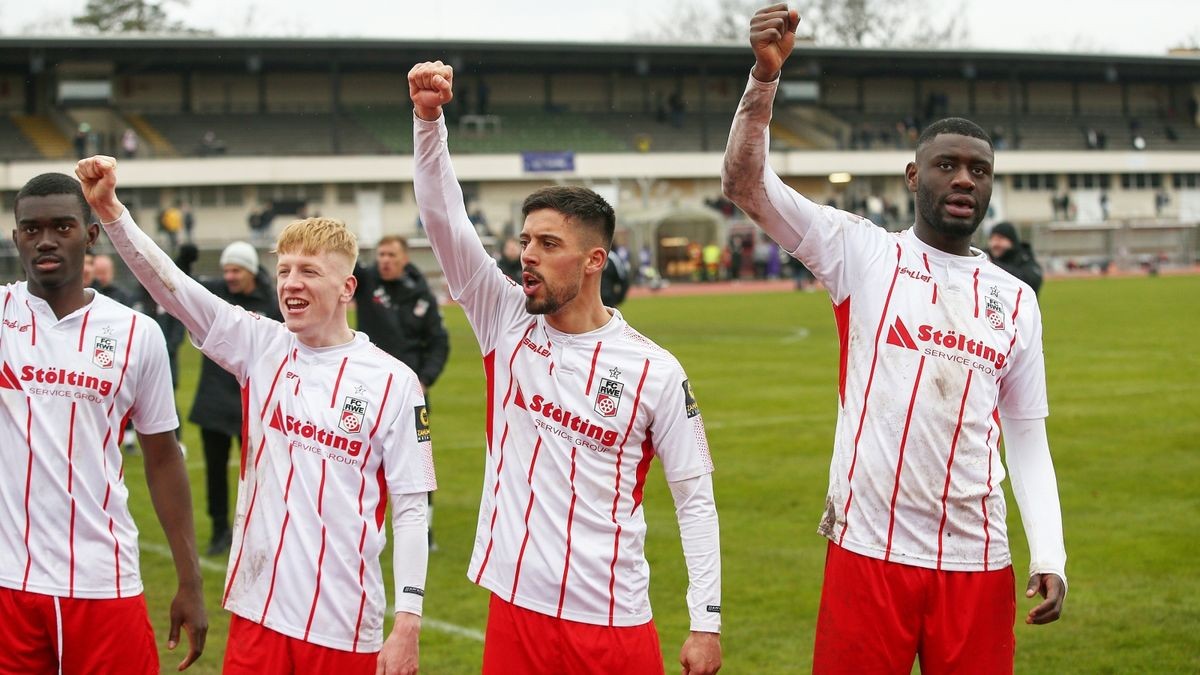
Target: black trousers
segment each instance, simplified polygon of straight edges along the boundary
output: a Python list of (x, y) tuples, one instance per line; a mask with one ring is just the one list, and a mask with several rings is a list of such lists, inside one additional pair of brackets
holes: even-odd
[(240, 450), (241, 436), (233, 437), (217, 430), (201, 428), (201, 433), (206, 469), (206, 484), (208, 512), (212, 522), (212, 530), (214, 534), (230, 529), (228, 510), (229, 491), (228, 482), (228, 465), (231, 442), (236, 437)]

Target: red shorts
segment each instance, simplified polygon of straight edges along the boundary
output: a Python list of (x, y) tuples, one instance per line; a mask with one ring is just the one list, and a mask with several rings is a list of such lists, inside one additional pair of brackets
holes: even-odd
[(67, 598), (0, 588), (0, 675), (36, 673), (91, 674), (159, 673), (159, 662), (157, 648), (143, 595), (113, 599), (89, 599)]
[(231, 618), (229, 633), (222, 672), (226, 675), (302, 674), (375, 675), (378, 652), (355, 653), (317, 645), (290, 637), (234, 614)]
[(922, 675), (966, 672), (982, 674), (1013, 673), (1015, 598), (1012, 566), (985, 572), (940, 571), (891, 562), (859, 555), (830, 543), (828, 547), (814, 653), (813, 673), (910, 673), (915, 658), (919, 656)]
[(597, 673), (612, 675), (651, 675), (664, 673), (664, 660), (653, 621), (638, 626), (616, 627), (589, 624), (560, 619), (519, 607), (504, 601), (493, 594), (491, 598), (485, 639), (482, 671), (484, 675), (591, 675)]

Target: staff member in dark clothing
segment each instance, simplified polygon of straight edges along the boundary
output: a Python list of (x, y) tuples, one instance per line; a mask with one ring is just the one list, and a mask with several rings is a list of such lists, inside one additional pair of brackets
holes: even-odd
[[(366, 334), (376, 346), (407, 365), (417, 376), (425, 392), (426, 405), (429, 410), (429, 389), (444, 369), (449, 352), (449, 340), (436, 299), (423, 275), (410, 261), (407, 240), (395, 234), (380, 238), (376, 250), (376, 264), (371, 267), (356, 265), (355, 273), (358, 283), (355, 293), (357, 308), (357, 328)], [(432, 522), (432, 493), (429, 493), (429, 546), (434, 549)]]
[[(228, 463), (231, 440), (236, 437), (241, 444), (242, 418), (241, 390), (235, 377), (208, 358), (204, 358), (189, 421), (200, 427), (206, 465), (208, 510), (212, 523), (212, 536), (206, 555), (219, 555), (229, 550), (232, 536), (228, 512)], [(281, 321), (270, 275), (260, 267), (257, 252), (250, 243), (238, 241), (227, 246), (221, 254), (222, 279), (200, 280), (208, 289), (223, 300), (265, 317)]]
[(1037, 295), (1044, 279), (1042, 269), (1034, 257), (1032, 248), (1028, 243), (1020, 241), (1016, 228), (1010, 223), (1006, 221), (995, 224), (989, 234), (989, 256), (992, 262), (1012, 275), (1028, 284)]

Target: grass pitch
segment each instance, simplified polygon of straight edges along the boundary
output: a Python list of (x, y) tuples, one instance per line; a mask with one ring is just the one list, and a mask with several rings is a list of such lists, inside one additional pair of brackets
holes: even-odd
[[(1051, 280), (1042, 295), (1051, 414), (1048, 425), (1064, 510), (1070, 589), (1062, 620), (1046, 627), (1017, 626), (1017, 673), (1163, 673), (1200, 671), (1200, 350), (1200, 277)], [(693, 384), (707, 425), (717, 471), (714, 477), (722, 528), (725, 673), (761, 675), (808, 672), (826, 541), (814, 533), (824, 502), (835, 417), (837, 342), (829, 301), (824, 293), (772, 293), (755, 295), (634, 298), (622, 308), (630, 323), (679, 357)], [(479, 673), (487, 594), (465, 578), (478, 505), (483, 463), (483, 379), (478, 349), (461, 311), (452, 307), (445, 311), (453, 342), (449, 367), (432, 390), (434, 447), (439, 483), (434, 524), (440, 550), (431, 554), (422, 643), (422, 673)], [(657, 462), (646, 487), (647, 551), (653, 572), (651, 593), (668, 673), (678, 672), (677, 651), (687, 633), (686, 576), (669, 494)], [(129, 457), (125, 473), (143, 540), (142, 567), (150, 609), (160, 643), (165, 643), (167, 610), (175, 585), (173, 568), (147, 496), (141, 462)], [(223, 655), (229, 617), (219, 606), (226, 560), (204, 559), (210, 626), (207, 652), (189, 672), (218, 673)], [(200, 549), (207, 543), (202, 451), (196, 427), (184, 425)], [(179, 400), (180, 416), (186, 419), (198, 372), (197, 352), (185, 344)], [(1018, 512), (1009, 489), (1009, 526), (1020, 591), (1028, 558)], [(163, 650), (163, 670), (172, 671), (181, 656)], [(1018, 599), (1019, 618), (1034, 603)], [(390, 598), (390, 554), (384, 562)]]

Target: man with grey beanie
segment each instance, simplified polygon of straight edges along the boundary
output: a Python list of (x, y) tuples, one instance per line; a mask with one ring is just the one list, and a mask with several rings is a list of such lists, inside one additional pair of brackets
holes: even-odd
[[(212, 537), (205, 555), (221, 555), (230, 549), (232, 532), (229, 519), (228, 461), (232, 438), (241, 442), (242, 413), (240, 388), (235, 377), (205, 356), (189, 420), (200, 427), (205, 460), (208, 511), (212, 524)], [(236, 241), (227, 246), (221, 254), (222, 279), (201, 280), (202, 284), (221, 299), (267, 318), (281, 320), (270, 277), (260, 265), (257, 252), (251, 243)]]

